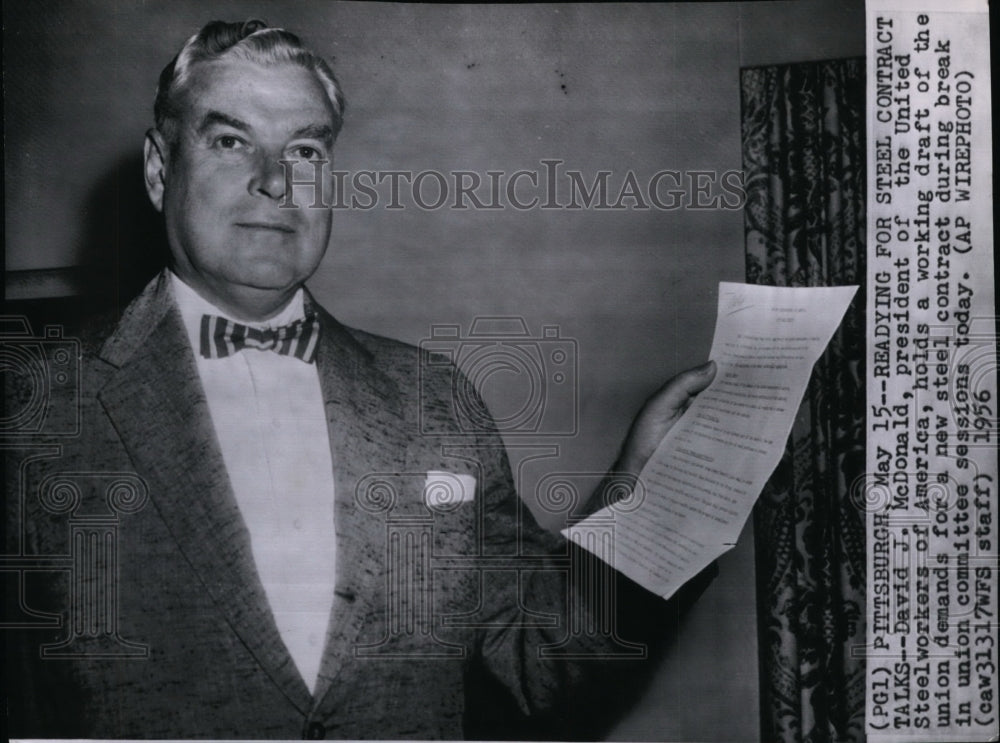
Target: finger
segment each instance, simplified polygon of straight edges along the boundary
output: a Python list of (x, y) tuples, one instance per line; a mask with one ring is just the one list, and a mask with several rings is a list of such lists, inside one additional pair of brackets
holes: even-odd
[(717, 369), (715, 361), (710, 361), (702, 365), (681, 373), (668, 382), (663, 391), (662, 402), (675, 410), (684, 410), (695, 396), (709, 386), (715, 377)]

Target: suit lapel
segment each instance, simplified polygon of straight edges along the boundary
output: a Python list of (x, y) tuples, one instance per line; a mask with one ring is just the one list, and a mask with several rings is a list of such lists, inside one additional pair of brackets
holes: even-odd
[[(226, 620), (288, 700), (305, 715), (312, 699), (278, 632), (253, 561), (249, 535), (239, 511), (220, 452), (192, 352), (182, 322), (171, 297), (165, 272), (129, 309), (102, 351), (102, 358), (116, 368), (98, 396), (138, 471), (147, 480), (151, 500), (185, 557)], [(147, 336), (155, 336), (155, 342), (147, 342)]]
[(400, 473), (404, 471), (409, 438), (397, 386), (374, 363), (368, 351), (358, 343), (348, 331), (320, 308), (313, 305), (320, 317), (322, 328), (317, 358), (328, 420), (335, 480), (335, 511), (337, 542), (337, 584), (325, 650), (315, 697), (315, 709), (328, 708), (335, 700), (338, 677), (353, 656), (357, 638), (375, 602), (384, 599), (385, 513), (370, 513), (358, 507), (357, 486), (367, 475)]

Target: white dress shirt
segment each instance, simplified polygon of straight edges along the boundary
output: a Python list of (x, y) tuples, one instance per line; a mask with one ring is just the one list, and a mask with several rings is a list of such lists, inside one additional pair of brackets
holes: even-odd
[[(204, 313), (233, 319), (199, 295), (175, 275), (171, 274), (173, 292), (190, 340), (227, 471), (243, 518), (250, 533), (253, 557), (279, 631), (305, 683), (314, 690), (324, 646), (333, 597), (335, 572), (334, 485), (332, 459), (324, 404), (316, 365), (267, 350), (247, 349), (217, 360), (200, 356), (200, 323)], [(255, 327), (277, 327), (305, 317), (302, 289), (277, 316)]]

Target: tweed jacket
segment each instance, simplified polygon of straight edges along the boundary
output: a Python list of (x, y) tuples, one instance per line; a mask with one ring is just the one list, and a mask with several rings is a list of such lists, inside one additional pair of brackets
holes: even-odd
[[(549, 734), (571, 738), (569, 724), (594, 700), (580, 691), (588, 676), (607, 673), (592, 656), (610, 638), (572, 635), (568, 611), (586, 624), (591, 610), (567, 588), (567, 545), (539, 528), (515, 494), (504, 450), (496, 431), (468, 431), (454, 412), (455, 371), (405, 344), (345, 328), (310, 298), (322, 328), (316, 359), (328, 422), (335, 478), (336, 589), (316, 691), (310, 693), (280, 637), (251, 556), (249, 538), (225, 470), (194, 359), (164, 272), (130, 305), (118, 323), (82, 332), (79, 391), (52, 389), (46, 428), (8, 451), (8, 553), (20, 555), (26, 568), (7, 572), (7, 648), (10, 735), (27, 737), (244, 738), (451, 738), (504, 734), (490, 725), (511, 717), (556, 720)], [(427, 472), (476, 487), (457, 500), (429, 501)], [(75, 415), (79, 434), (55, 439), (45, 432), (70, 429)], [(544, 728), (513, 727), (511, 735), (545, 736)], [(571, 650), (551, 658), (539, 649), (545, 646)], [(652, 603), (643, 612), (665, 611)]]

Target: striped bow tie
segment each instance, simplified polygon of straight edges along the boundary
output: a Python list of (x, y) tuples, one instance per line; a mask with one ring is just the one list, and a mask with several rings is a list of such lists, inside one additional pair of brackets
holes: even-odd
[(315, 360), (320, 328), (318, 318), (315, 314), (282, 327), (261, 329), (251, 327), (217, 316), (203, 315), (200, 330), (200, 354), (206, 358), (223, 358), (247, 348), (273, 351), (282, 355), (293, 356), (307, 363), (311, 363)]

